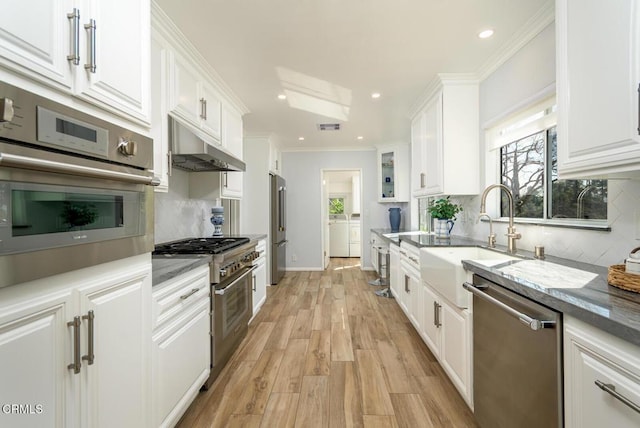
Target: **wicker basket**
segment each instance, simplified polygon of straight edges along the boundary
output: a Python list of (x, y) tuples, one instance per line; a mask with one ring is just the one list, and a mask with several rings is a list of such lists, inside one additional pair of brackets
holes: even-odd
[(629, 291), (640, 293), (640, 275), (636, 274), (632, 274), (626, 273), (626, 267), (623, 263), (618, 265), (613, 265), (608, 268), (608, 281), (609, 285), (615, 286), (615, 287)]

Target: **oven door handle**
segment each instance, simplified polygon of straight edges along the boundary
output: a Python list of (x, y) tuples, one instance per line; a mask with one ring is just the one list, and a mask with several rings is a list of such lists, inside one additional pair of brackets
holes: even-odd
[(109, 179), (124, 182), (157, 186), (160, 184), (160, 178), (153, 176), (145, 176), (78, 165), (23, 156), (4, 153), (0, 152), (0, 165), (11, 167), (28, 169), (88, 177), (104, 179)]
[(257, 266), (254, 265), (247, 268), (247, 270), (239, 277), (223, 289), (215, 289), (214, 293), (217, 295), (223, 295), (228, 292), (230, 292), (233, 287), (242, 280), (256, 268)]

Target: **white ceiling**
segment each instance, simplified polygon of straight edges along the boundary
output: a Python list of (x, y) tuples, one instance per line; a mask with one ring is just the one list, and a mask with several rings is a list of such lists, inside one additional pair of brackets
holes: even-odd
[[(552, 0), (181, 0), (156, 0), (251, 112), (244, 117), (245, 136), (272, 135), (284, 149), (321, 148), (325, 149), (366, 148), (374, 145), (410, 141), (409, 112), (437, 73), (460, 73), (477, 72), (516, 38), (539, 11), (552, 8)], [(341, 123), (341, 131), (318, 131), (318, 123)], [(495, 29), (495, 36), (482, 41), (476, 35), (485, 28)], [(371, 99), (372, 91), (382, 93), (378, 100)], [(287, 100), (277, 100), (277, 94), (288, 94)]]

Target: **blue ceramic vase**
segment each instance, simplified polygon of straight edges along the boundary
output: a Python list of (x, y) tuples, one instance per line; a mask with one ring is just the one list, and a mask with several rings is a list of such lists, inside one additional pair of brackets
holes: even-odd
[(398, 232), (399, 230), (401, 219), (401, 209), (396, 207), (392, 208), (389, 208), (389, 219), (392, 233), (393, 232)]

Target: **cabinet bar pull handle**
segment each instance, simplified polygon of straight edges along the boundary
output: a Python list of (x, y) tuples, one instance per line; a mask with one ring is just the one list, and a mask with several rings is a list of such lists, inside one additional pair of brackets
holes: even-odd
[(86, 360), (89, 366), (94, 363), (94, 318), (95, 318), (93, 310), (89, 310), (87, 315), (82, 316), (82, 320), (88, 320), (88, 342), (87, 355), (82, 356), (82, 360)]
[(167, 153), (168, 163), (168, 176), (171, 177), (172, 175), (172, 152), (170, 149)]
[(441, 305), (434, 301), (434, 324), (436, 327), (440, 327), (441, 325), (440, 319), (440, 315), (439, 311), (441, 307)]
[(207, 120), (208, 113), (207, 110), (207, 101), (208, 100), (204, 99), (204, 120)]
[(205, 119), (206, 118), (205, 113), (205, 100), (206, 99), (202, 98), (200, 100), (200, 105), (201, 109), (200, 116), (201, 119)]
[(72, 21), (71, 47), (72, 52), (67, 57), (67, 61), (72, 61), (74, 65), (78, 66), (80, 61), (79, 46), (79, 27), (80, 13), (78, 9), (74, 8), (72, 13), (67, 13), (67, 18)]
[(636, 404), (632, 401), (615, 390), (615, 386), (612, 384), (607, 384), (597, 379), (594, 383), (598, 387), (626, 405), (635, 411), (635, 412), (640, 413), (640, 406)]
[(80, 351), (80, 333), (79, 329), (81, 322), (80, 316), (76, 316), (73, 320), (67, 323), (67, 326), (73, 327), (73, 349), (74, 361), (67, 366), (68, 369), (73, 369), (75, 375), (76, 374), (80, 373), (81, 364)]
[(96, 21), (92, 18), (89, 23), (84, 25), (84, 28), (89, 31), (89, 47), (90, 45), (89, 54), (89, 63), (84, 65), (84, 68), (88, 70), (92, 73), (96, 73)]
[(180, 299), (183, 300), (184, 300), (188, 298), (192, 295), (198, 292), (199, 290), (199, 288), (194, 288), (189, 292), (185, 294), (180, 296)]
[(224, 172), (224, 188), (228, 188), (228, 173), (226, 172)]
[(253, 292), (256, 292), (256, 275), (253, 275), (252, 278), (253, 282), (253, 286), (252, 288)]
[(406, 275), (405, 276), (405, 292), (410, 293), (409, 282), (410, 278)]
[(638, 126), (637, 130), (639, 135), (640, 135), (640, 84), (639, 82), (638, 89)]
[(425, 181), (425, 173), (420, 173), (420, 187), (423, 188), (426, 186)]

